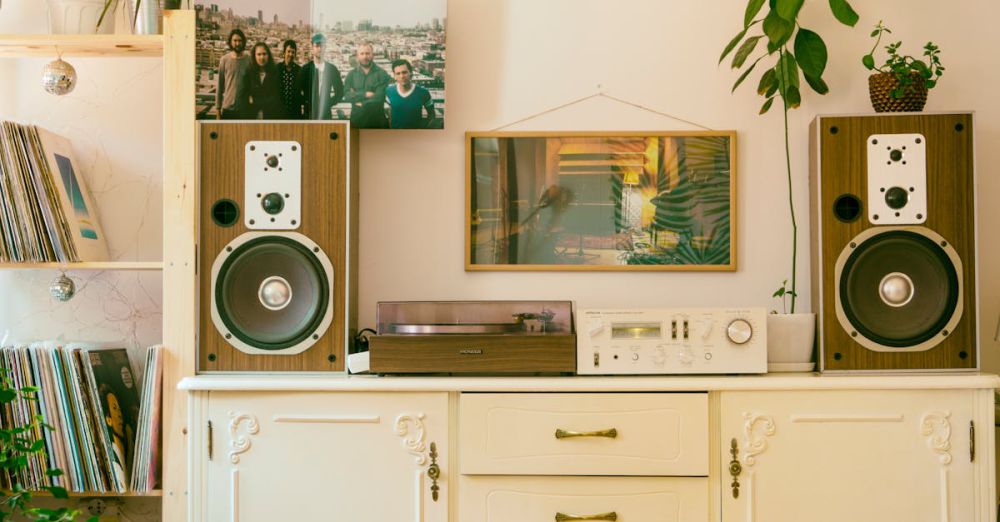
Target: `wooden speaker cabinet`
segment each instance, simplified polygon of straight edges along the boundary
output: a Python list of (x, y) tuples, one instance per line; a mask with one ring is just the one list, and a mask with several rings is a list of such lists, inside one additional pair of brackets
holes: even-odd
[(201, 124), (198, 269), (199, 289), (199, 371), (204, 372), (248, 372), (257, 371), (302, 372), (343, 371), (348, 348), (356, 330), (357, 212), (357, 138), (346, 123), (304, 122), (286, 123), (216, 122)]
[(816, 117), (811, 127), (810, 155), (812, 306), (818, 317), (817, 337), (821, 371), (971, 371), (979, 368), (976, 283), (977, 269), (973, 114), (916, 114)]

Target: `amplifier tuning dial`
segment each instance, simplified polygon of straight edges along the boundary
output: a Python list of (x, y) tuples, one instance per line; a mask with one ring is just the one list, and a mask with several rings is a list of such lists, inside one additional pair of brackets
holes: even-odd
[(734, 319), (728, 326), (726, 330), (726, 336), (731, 342), (737, 345), (742, 345), (748, 342), (753, 337), (753, 329), (751, 324), (745, 319)]

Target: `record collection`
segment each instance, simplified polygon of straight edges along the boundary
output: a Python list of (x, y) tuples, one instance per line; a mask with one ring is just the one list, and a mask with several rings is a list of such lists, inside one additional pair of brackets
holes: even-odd
[[(139, 385), (130, 367), (127, 350), (123, 348), (100, 348), (78, 343), (62, 344), (50, 342), (10, 343), (0, 348), (0, 367), (9, 369), (8, 377), (14, 389), (37, 388), (32, 398), (21, 398), (6, 404), (0, 413), (0, 423), (6, 429), (27, 425), (37, 416), (52, 429), (38, 428), (33, 438), (44, 442), (44, 451), (30, 455), (28, 465), (15, 476), (0, 475), (0, 488), (9, 489), (15, 481), (31, 491), (46, 486), (58, 486), (73, 492), (124, 493), (130, 491), (147, 492), (156, 485), (158, 472), (161, 352), (160, 347), (149, 348), (141, 401)], [(60, 476), (49, 477), (46, 472), (58, 468), (64, 473)]]
[(108, 257), (107, 245), (95, 209), (72, 151), (71, 143), (67, 139), (37, 127), (4, 121), (0, 130), (0, 262), (61, 262), (106, 261)]

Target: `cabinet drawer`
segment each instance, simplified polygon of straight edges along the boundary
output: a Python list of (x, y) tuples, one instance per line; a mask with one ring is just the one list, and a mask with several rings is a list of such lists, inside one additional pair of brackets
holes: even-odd
[(708, 476), (708, 418), (707, 393), (665, 394), (462, 394), (460, 405), (460, 461), (462, 474)]
[[(708, 520), (708, 478), (646, 477), (591, 477), (467, 476), (461, 478), (460, 518), (461, 522), (552, 522), (556, 520), (616, 520), (620, 522), (704, 522)], [(557, 518), (561, 514), (570, 518)]]

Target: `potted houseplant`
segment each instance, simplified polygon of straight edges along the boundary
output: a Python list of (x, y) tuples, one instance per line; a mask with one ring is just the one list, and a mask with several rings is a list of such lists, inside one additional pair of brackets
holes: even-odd
[(888, 57), (885, 63), (879, 67), (875, 66), (874, 53), (881, 41), (883, 35), (892, 33), (880, 20), (870, 35), (876, 39), (871, 52), (862, 58), (863, 65), (873, 73), (869, 78), (869, 90), (872, 106), (876, 112), (903, 112), (907, 111), (918, 112), (922, 110), (926, 102), (928, 90), (936, 86), (938, 80), (945, 70), (941, 65), (939, 56), (940, 50), (933, 42), (928, 42), (924, 47), (926, 62), (908, 55), (899, 55), (900, 41), (890, 43), (885, 47)]
[[(43, 429), (53, 429), (44, 423), (39, 415), (27, 423), (19, 425), (5, 425), (0, 428), (0, 473), (5, 474), (10, 480), (10, 490), (0, 490), (0, 520), (28, 520), (44, 522), (73, 522), (79, 514), (79, 511), (67, 508), (45, 508), (33, 506), (33, 495), (20, 482), (21, 473), (29, 468), (29, 457), (44, 453), (44, 442), (36, 436)], [(0, 367), (0, 408), (17, 407), (14, 403), (25, 400), (32, 401), (37, 400), (36, 395), (38, 389), (33, 387), (16, 388), (8, 373), (8, 369)], [(68, 494), (64, 488), (55, 486), (42, 486), (56, 499), (68, 499)], [(62, 472), (57, 469), (49, 469), (45, 473), (51, 477), (61, 476)], [(98, 517), (91, 517), (87, 522), (96, 522)]]
[[(768, 315), (769, 360), (780, 363), (771, 356), (791, 347), (777, 345), (801, 338), (803, 345), (793, 348), (794, 353), (808, 353), (808, 358), (794, 361), (798, 365), (771, 366), (776, 370), (804, 371), (812, 355), (815, 324), (815, 314), (796, 314), (797, 282), (797, 225), (792, 192), (793, 179), (790, 158), (788, 111), (800, 105), (802, 79), (817, 94), (825, 94), (830, 90), (822, 77), (828, 58), (827, 46), (819, 34), (800, 25), (798, 16), (805, 0), (748, 0), (744, 14), (742, 30), (726, 45), (719, 59), (719, 64), (733, 51), (732, 69), (743, 70), (731, 89), (735, 91), (759, 65), (767, 59), (767, 65), (759, 79), (757, 92), (766, 99), (758, 112), (765, 114), (778, 98), (784, 117), (785, 151), (788, 198), (792, 245), (790, 287), (785, 282), (774, 295), (788, 301), (787, 313)], [(846, 0), (828, 0), (833, 15), (842, 24), (853, 27), (860, 18)], [(751, 62), (751, 57), (762, 41), (765, 45), (763, 52)], [(794, 332), (786, 335), (786, 329)]]

